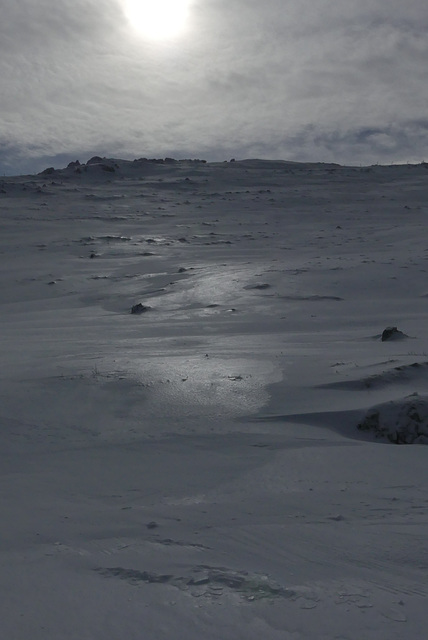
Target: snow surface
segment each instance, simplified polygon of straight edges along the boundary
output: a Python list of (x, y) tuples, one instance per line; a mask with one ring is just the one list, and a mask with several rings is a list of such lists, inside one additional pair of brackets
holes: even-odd
[[(228, 163), (128, 161), (96, 159), (86, 165), (0, 181), (1, 234), (0, 239), (0, 334), (2, 361), (0, 395), (1, 529), (1, 637), (10, 640), (305, 640), (368, 640), (421, 639), (426, 629), (428, 501), (426, 447), (396, 445), (359, 426), (377, 410), (404, 430), (409, 419), (408, 402), (418, 403), (420, 423), (425, 420), (428, 373), (428, 246), (427, 242), (428, 174), (426, 165), (358, 168), (250, 160)], [(408, 337), (398, 341), (380, 341), (384, 328), (394, 325)], [(130, 313), (140, 303), (145, 312)]]

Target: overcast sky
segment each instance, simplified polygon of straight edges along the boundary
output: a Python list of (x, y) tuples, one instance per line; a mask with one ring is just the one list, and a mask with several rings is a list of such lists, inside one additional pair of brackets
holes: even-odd
[(141, 157), (195, 157), (211, 160), (252, 157), (277, 158), (300, 161), (332, 161), (344, 164), (361, 164), (428, 161), (428, 0), (241, 0), (191, 0), (183, 29), (171, 38), (149, 36), (128, 20), (125, 0), (0, 0), (0, 171), (7, 174), (41, 170), (47, 166), (63, 167), (71, 160), (85, 161), (93, 155), (128, 158)]

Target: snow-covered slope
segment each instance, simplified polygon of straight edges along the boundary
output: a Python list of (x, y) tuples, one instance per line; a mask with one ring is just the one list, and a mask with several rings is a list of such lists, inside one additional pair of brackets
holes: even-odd
[[(382, 640), (423, 638), (425, 626), (427, 550), (427, 448), (391, 445), (391, 431), (408, 434), (398, 441), (415, 441), (414, 407), (418, 406), (419, 426), (426, 427), (427, 361), (428, 173), (426, 165), (363, 168), (257, 160), (217, 163), (93, 158), (85, 164), (0, 181), (0, 332), (2, 363), (0, 393), (0, 438), (2, 529), (0, 552), (2, 594), (0, 624), (2, 637), (17, 640), (141, 640), (314, 639)], [(394, 325), (404, 334), (400, 340), (381, 340), (383, 329)]]

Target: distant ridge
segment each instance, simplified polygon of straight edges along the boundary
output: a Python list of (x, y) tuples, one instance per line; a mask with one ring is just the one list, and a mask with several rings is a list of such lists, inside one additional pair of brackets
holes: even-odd
[(64, 176), (76, 174), (110, 174), (127, 172), (134, 173), (136, 169), (144, 169), (144, 174), (149, 174), (161, 167), (172, 168), (209, 166), (210, 167), (224, 167), (266, 170), (288, 171), (317, 170), (332, 172), (344, 169), (352, 171), (368, 171), (377, 169), (428, 168), (428, 163), (423, 162), (419, 164), (393, 165), (349, 166), (331, 162), (300, 162), (288, 160), (251, 158), (239, 160), (233, 158), (230, 160), (210, 162), (204, 159), (175, 159), (170, 157), (160, 158), (149, 158), (143, 157), (130, 160), (97, 156), (93, 156), (86, 162), (81, 163), (79, 160), (71, 161), (65, 168), (57, 169), (51, 166), (36, 174), (40, 176), (60, 175)]

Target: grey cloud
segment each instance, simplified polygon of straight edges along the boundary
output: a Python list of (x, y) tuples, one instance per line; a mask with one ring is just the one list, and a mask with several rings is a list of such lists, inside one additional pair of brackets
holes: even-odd
[[(383, 127), (350, 128), (342, 131), (336, 130), (322, 130), (316, 125), (308, 125), (293, 135), (280, 137), (275, 141), (271, 139), (261, 144), (245, 146), (240, 150), (240, 157), (261, 157), (265, 158), (274, 157), (292, 159), (303, 162), (318, 161), (335, 162), (339, 154), (341, 158), (341, 163), (350, 165), (367, 164), (419, 163), (427, 160), (428, 136), (428, 120), (410, 121), (394, 125)], [(272, 156), (272, 147), (277, 151)]]
[(2, 18), (0, 30), (2, 34), (0, 45), (2, 49), (18, 51), (26, 50), (36, 52), (46, 50), (53, 44), (83, 43), (87, 37), (101, 36), (112, 20), (117, 6), (108, 1), (100, 2), (93, 0), (75, 0), (71, 2), (64, 0), (53, 2), (49, 0), (21, 0), (13, 4), (7, 0), (1, 0), (0, 7)]
[(42, 159), (86, 156), (95, 153), (126, 156), (182, 153), (187, 156), (208, 154), (213, 158), (245, 154), (310, 160), (309, 153), (318, 160), (358, 163), (405, 159), (414, 145), (414, 158), (421, 156), (426, 137), (425, 116), (428, 92), (425, 79), (428, 44), (425, 29), (428, 19), (424, 1), (412, 0), (405, 5), (395, 0), (362, 0), (357, 3), (347, 0), (267, 0), (262, 4), (257, 0), (194, 0), (188, 35), (176, 45), (162, 46), (137, 39), (125, 23), (119, 0), (56, 0), (21, 0), (20, 4), (0, 0), (0, 80), (2, 84), (0, 120), (1, 157), (13, 167), (26, 158)]

